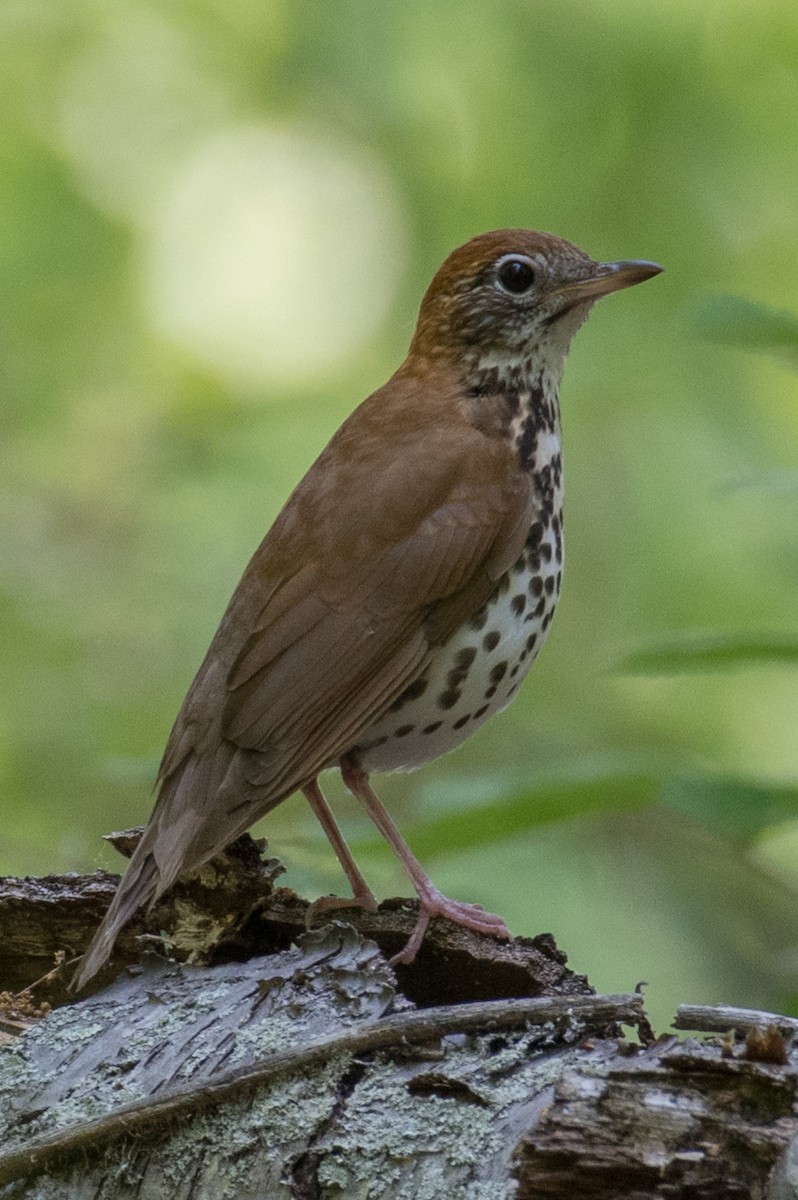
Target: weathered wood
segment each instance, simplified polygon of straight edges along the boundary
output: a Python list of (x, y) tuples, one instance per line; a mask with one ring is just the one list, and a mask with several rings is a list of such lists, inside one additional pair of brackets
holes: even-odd
[[(10, 1075), (0, 1074), (0, 1097), (6, 1125), (0, 1132), (0, 1182), (34, 1171), (33, 1178), (8, 1195), (97, 1197), (162, 1196), (166, 1178), (191, 1167), (191, 1197), (216, 1196), (240, 1177), (246, 1160), (248, 1189), (236, 1195), (301, 1196), (296, 1179), (322, 1178), (328, 1169), (352, 1174), (343, 1194), (357, 1195), (356, 1176), (367, 1170), (388, 1181), (397, 1172), (390, 1144), (412, 1116), (417, 1139), (435, 1114), (437, 1149), (424, 1150), (425, 1171), (408, 1156), (402, 1188), (420, 1186), (435, 1161), (432, 1177), (454, 1188), (485, 1166), (504, 1120), (515, 1122), (531, 1101), (520, 1079), (534, 1076), (540, 1051), (572, 1048), (591, 1030), (605, 1034), (619, 1019), (635, 1020), (643, 1013), (641, 996), (537, 998), (414, 1012), (396, 988), (395, 977), (373, 943), (364, 942), (348, 925), (335, 924), (303, 936), (301, 948), (242, 964), (211, 968), (154, 966), (76, 1005), (53, 1012), (6, 1053)], [(375, 1122), (365, 1159), (361, 1159), (363, 1128), (349, 1159), (343, 1152), (321, 1157), (320, 1129), (329, 1137), (351, 1103), (358, 1106), (360, 1126), (373, 1102)], [(118, 1182), (138, 1144), (136, 1183)], [(471, 1142), (467, 1157), (450, 1137), (456, 1126)], [(378, 1151), (379, 1136), (388, 1136), (385, 1160)], [(88, 1116), (107, 1106), (113, 1113), (98, 1120)], [(508, 1147), (502, 1147), (503, 1175), (509, 1172)], [(494, 1162), (488, 1173), (499, 1185)]]
[[(292, 1048), (249, 1060), (242, 1066), (224, 1071), (217, 1069), (212, 1051), (241, 1028), (241, 1017), (259, 1006), (264, 996), (285, 984), (284, 976), (274, 973), (274, 962), (248, 965), (247, 977), (259, 966), (263, 974), (250, 989), (236, 988), (232, 1004), (228, 994), (220, 1005), (217, 988), (231, 969), (217, 969), (211, 979), (217, 991), (216, 1002), (209, 1005), (213, 1015), (213, 1042), (202, 1064), (201, 1079), (190, 1084), (162, 1089), (144, 1099), (121, 1105), (107, 1116), (76, 1122), (70, 1129), (24, 1141), (20, 1149), (0, 1151), (0, 1184), (47, 1168), (79, 1151), (84, 1154), (107, 1146), (113, 1139), (150, 1134), (230, 1102), (240, 1100), (287, 1075), (306, 1075), (331, 1060), (375, 1055), (379, 1050), (406, 1053), (409, 1047), (422, 1047), (422, 1059), (446, 1037), (461, 1033), (514, 1031), (543, 1026), (575, 1030), (610, 1028), (618, 1022), (634, 1023), (644, 1015), (641, 995), (537, 998), (486, 1002), (415, 1011), (401, 1011), (359, 1023), (345, 1031), (314, 1037)], [(293, 974), (312, 972), (320, 961), (334, 954), (336, 970), (363, 967), (368, 961), (368, 946), (359, 942), (351, 927), (328, 927), (321, 937), (311, 934), (304, 937), (304, 957), (292, 956)], [(68, 1064), (70, 1079), (58, 1090), (51, 1083), (27, 1096), (26, 1113), (53, 1106), (73, 1095), (74, 1075), (82, 1075), (83, 1059), (70, 1048), (47, 1068), (57, 1077)], [(141, 1005), (141, 982), (124, 981), (117, 989), (128, 1013), (128, 1034), (134, 1031), (136, 1007)], [(438, 1072), (415, 1078), (414, 1094), (444, 1088), (445, 1074)], [(378, 986), (369, 998), (375, 1011), (395, 1000), (390, 988)], [(169, 1058), (160, 1050), (147, 1057), (147, 1074), (152, 1072), (153, 1062)], [(158, 990), (146, 993), (147, 1002), (168, 1003)], [(95, 1039), (89, 1057), (89, 1071), (95, 1067), (98, 1047)]]
[[(199, 958), (211, 962), (250, 958), (285, 949), (305, 931), (309, 902), (288, 889), (274, 887), (284, 867), (275, 859), (261, 859), (262, 846), (245, 834), (194, 876), (179, 882), (147, 913), (140, 913), (122, 932), (110, 963), (91, 985), (92, 992), (108, 984), (123, 966), (137, 963), (147, 946), (162, 946), (165, 932), (169, 954), (181, 960)], [(429, 1005), (546, 994), (590, 994), (587, 980), (567, 969), (565, 957), (549, 934), (498, 943), (442, 920), (434, 920), (415, 963), (397, 968), (402, 992), (418, 1004)], [(74, 960), (86, 948), (115, 891), (119, 877), (99, 870), (92, 875), (0, 880), (0, 989), (17, 993), (48, 973), (59, 950)], [(410, 900), (387, 900), (376, 914), (348, 907), (338, 911), (363, 936), (375, 940), (388, 958), (403, 948), (415, 924), (418, 904)], [(65, 970), (39, 996), (54, 1006), (70, 1001)], [(141, 830), (110, 835), (118, 849), (130, 853)]]
[[(159, 914), (173, 921), (167, 944), (180, 955), (203, 950), (211, 965), (170, 964), (156, 956), (134, 965), (158, 928), (143, 922), (119, 954), (129, 967), (112, 985), (35, 1020), (32, 996), (17, 997), (0, 1053), (0, 1200), (207, 1200), (230, 1196), (240, 1200), (582, 1200), (795, 1200), (798, 1195), (798, 1053), (792, 1046), (795, 1022), (774, 1014), (683, 1006), (678, 1023), (721, 1031), (725, 1036), (701, 1040), (651, 1039), (640, 996), (595, 997), (583, 977), (571, 975), (550, 938), (496, 944), (438, 923), (416, 971), (395, 975), (377, 944), (356, 931), (354, 923), (369, 922), (390, 951), (413, 924), (413, 912), (397, 903), (302, 933), (306, 902), (272, 885), (279, 868), (240, 846), (226, 865), (217, 865)], [(44, 915), (32, 959), (41, 966), (43, 945), (58, 949), (56, 929), (76, 929), (77, 951), (91, 933), (76, 915), (96, 907), (96, 878), (85, 901), (77, 878), (0, 887), (5, 960), (22, 969), (27, 931)], [(637, 1025), (640, 1044), (623, 1039), (619, 1022)], [(226, 917), (225, 894), (233, 898), (238, 926)], [(435, 1006), (418, 1010), (408, 990)], [(493, 986), (505, 999), (483, 1002)], [(25, 922), (8, 924), (28, 904)], [(60, 917), (59, 888), (69, 893)]]
[(798, 1030), (798, 1019), (772, 1013), (724, 1005), (713, 1006), (684, 1004), (679, 1006), (673, 1025), (676, 1029), (699, 1032), (716, 1032), (720, 1033), (731, 1031), (746, 1033), (751, 1029), (772, 1026), (786, 1034), (795, 1034)]

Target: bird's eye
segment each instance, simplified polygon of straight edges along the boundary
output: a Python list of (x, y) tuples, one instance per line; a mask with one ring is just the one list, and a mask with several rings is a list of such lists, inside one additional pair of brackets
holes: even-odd
[(511, 256), (500, 262), (497, 271), (496, 278), (501, 289), (511, 294), (519, 296), (529, 292), (535, 283), (535, 271), (528, 258), (517, 256)]

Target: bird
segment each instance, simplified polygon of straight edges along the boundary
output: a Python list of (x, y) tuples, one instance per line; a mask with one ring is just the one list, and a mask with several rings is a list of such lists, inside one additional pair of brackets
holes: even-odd
[(663, 267), (644, 260), (599, 262), (560, 236), (522, 229), (501, 229), (476, 236), (446, 257), (424, 295), (406, 359), (390, 379), (351, 413), (293, 491), (244, 571), (176, 719), (159, 767), (155, 807), (113, 899), (72, 983), (81, 989), (109, 958), (119, 931), (140, 907), (152, 905), (178, 878), (196, 870), (295, 791), (304, 792), (353, 889), (348, 903), (375, 910), (376, 900), (349, 850), (317, 779), (323, 771), (335, 767), (404, 866), (418, 898), (418, 920), (396, 963), (413, 961), (432, 917), (445, 917), (482, 935), (510, 937), (502, 917), (443, 895), (432, 883), (371, 786), (372, 773), (413, 770), (455, 748), (510, 702), (547, 637), (560, 591), (563, 559), (563, 484), (559, 387), (571, 339), (600, 297), (656, 276)]

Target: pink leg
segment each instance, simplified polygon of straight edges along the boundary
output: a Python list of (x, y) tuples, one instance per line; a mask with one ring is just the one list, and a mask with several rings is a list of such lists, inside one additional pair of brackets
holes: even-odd
[(484, 911), (480, 906), (458, 902), (447, 898), (434, 886), (370, 786), (367, 773), (351, 759), (344, 757), (339, 763), (344, 783), (363, 803), (367, 812), (403, 864), (419, 897), (420, 909), (417, 923), (406, 946), (391, 962), (412, 963), (422, 942), (431, 918), (441, 916), (476, 932), (508, 940), (511, 936), (502, 918)]
[(321, 825), (347, 877), (353, 892), (352, 899), (334, 897), (321, 897), (310, 905), (306, 914), (306, 924), (309, 928), (313, 918), (319, 912), (329, 908), (350, 907), (355, 906), (376, 912), (378, 905), (374, 896), (355, 862), (316, 779), (312, 779), (302, 790)]

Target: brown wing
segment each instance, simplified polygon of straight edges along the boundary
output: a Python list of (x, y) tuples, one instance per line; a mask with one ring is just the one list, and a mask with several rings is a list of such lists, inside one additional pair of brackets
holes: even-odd
[(162, 761), (157, 804), (124, 879), (84, 961), (79, 982), (85, 982), (108, 955), (118, 931), (137, 908), (157, 898), (179, 875), (199, 866), (318, 771), (336, 761), (424, 668), (433, 650), (486, 601), (498, 578), (518, 559), (534, 511), (532, 492), (507, 446), (440, 412), (415, 422), (394, 391), (393, 397), (376, 393), (348, 421), (293, 494), (247, 568), (179, 713)]
[(247, 568), (178, 717), (161, 765), (161, 791), (152, 822), (159, 828), (152, 842), (163, 889), (180, 873), (204, 861), (307, 780), (337, 760), (425, 667), (434, 648), (485, 602), (500, 575), (519, 557), (532, 515), (532, 492), (506, 443), (472, 430), (452, 409), (408, 417), (408, 407), (382, 391), (357, 409), (298, 487)]
[[(230, 671), (222, 725), (224, 736), (237, 745), (269, 757), (269, 770), (279, 768), (280, 787), (295, 785), (336, 759), (425, 666), (431, 651), (486, 600), (499, 576), (518, 558), (530, 521), (528, 484), (511, 469), (474, 481), (474, 463), (464, 455), (456, 471), (443, 471), (443, 487), (411, 479), (404, 492), (398, 522), (373, 524), (367, 537), (358, 513), (359, 547), (336, 544), (335, 527), (350, 529), (349, 514), (337, 510), (339, 520), (317, 540), (315, 559), (270, 597)], [(444, 467), (451, 466), (457, 452), (448, 447)], [(380, 510), (380, 500), (372, 494), (372, 507)]]

